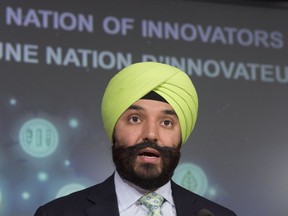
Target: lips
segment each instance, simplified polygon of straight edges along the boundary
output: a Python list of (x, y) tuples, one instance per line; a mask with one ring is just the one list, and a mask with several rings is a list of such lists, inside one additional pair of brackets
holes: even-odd
[(158, 158), (160, 157), (160, 153), (156, 150), (152, 148), (147, 148), (140, 150), (138, 154), (140, 156), (154, 157)]
[(160, 153), (156, 150), (152, 148), (146, 148), (141, 150), (140, 150), (138, 154), (138, 156), (139, 160), (145, 163), (157, 163), (160, 159)]

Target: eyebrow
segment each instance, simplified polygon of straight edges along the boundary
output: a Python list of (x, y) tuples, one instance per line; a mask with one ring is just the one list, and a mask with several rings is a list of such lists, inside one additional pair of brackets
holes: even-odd
[(174, 115), (174, 116), (178, 117), (175, 111), (173, 110), (164, 110), (163, 112), (166, 114), (170, 115)]
[(143, 107), (136, 105), (131, 105), (130, 108), (129, 106), (127, 110), (143, 110)]
[[(164, 114), (171, 115), (178, 117), (175, 111), (171, 109), (167, 109), (162, 111)], [(132, 105), (126, 110), (144, 110), (144, 108), (140, 106), (136, 105)]]

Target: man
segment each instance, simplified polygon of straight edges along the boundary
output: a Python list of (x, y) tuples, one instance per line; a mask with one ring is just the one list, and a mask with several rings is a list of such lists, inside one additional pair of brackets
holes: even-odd
[(221, 206), (176, 185), (171, 179), (180, 158), (180, 147), (185, 143), (193, 129), (196, 121), (198, 108), (198, 99), (196, 91), (190, 79), (185, 73), (174, 67), (164, 64), (152, 62), (144, 62), (131, 65), (125, 68), (112, 78), (107, 87), (102, 100), (102, 116), (106, 132), (112, 144), (113, 161), (116, 167), (115, 173), (102, 183), (83, 190), (55, 200), (41, 207), (36, 211), (35, 216), (94, 216), (102, 215), (106, 216), (161, 215), (168, 216), (172, 215), (183, 216), (236, 216), (233, 212)]

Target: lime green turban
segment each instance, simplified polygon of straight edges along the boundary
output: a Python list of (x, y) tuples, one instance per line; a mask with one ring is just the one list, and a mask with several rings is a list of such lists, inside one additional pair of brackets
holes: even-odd
[(185, 143), (193, 129), (196, 121), (198, 109), (198, 100), (197, 93), (188, 75), (175, 67), (165, 64), (153, 62), (142, 62), (133, 64), (125, 68), (115, 75), (110, 81), (106, 89), (103, 97), (101, 110), (104, 127), (111, 142), (112, 141), (115, 124), (124, 111), (130, 107), (131, 105), (151, 91), (155, 92), (161, 96), (172, 106), (178, 117), (180, 123), (182, 143), (183, 145)]

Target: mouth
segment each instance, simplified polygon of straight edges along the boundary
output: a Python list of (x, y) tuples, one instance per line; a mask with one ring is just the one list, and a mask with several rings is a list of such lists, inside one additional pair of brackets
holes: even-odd
[(159, 159), (160, 161), (160, 153), (156, 150), (152, 148), (146, 148), (141, 150), (140, 150), (138, 154), (139, 159), (144, 162), (149, 163), (154, 163), (158, 162)]

